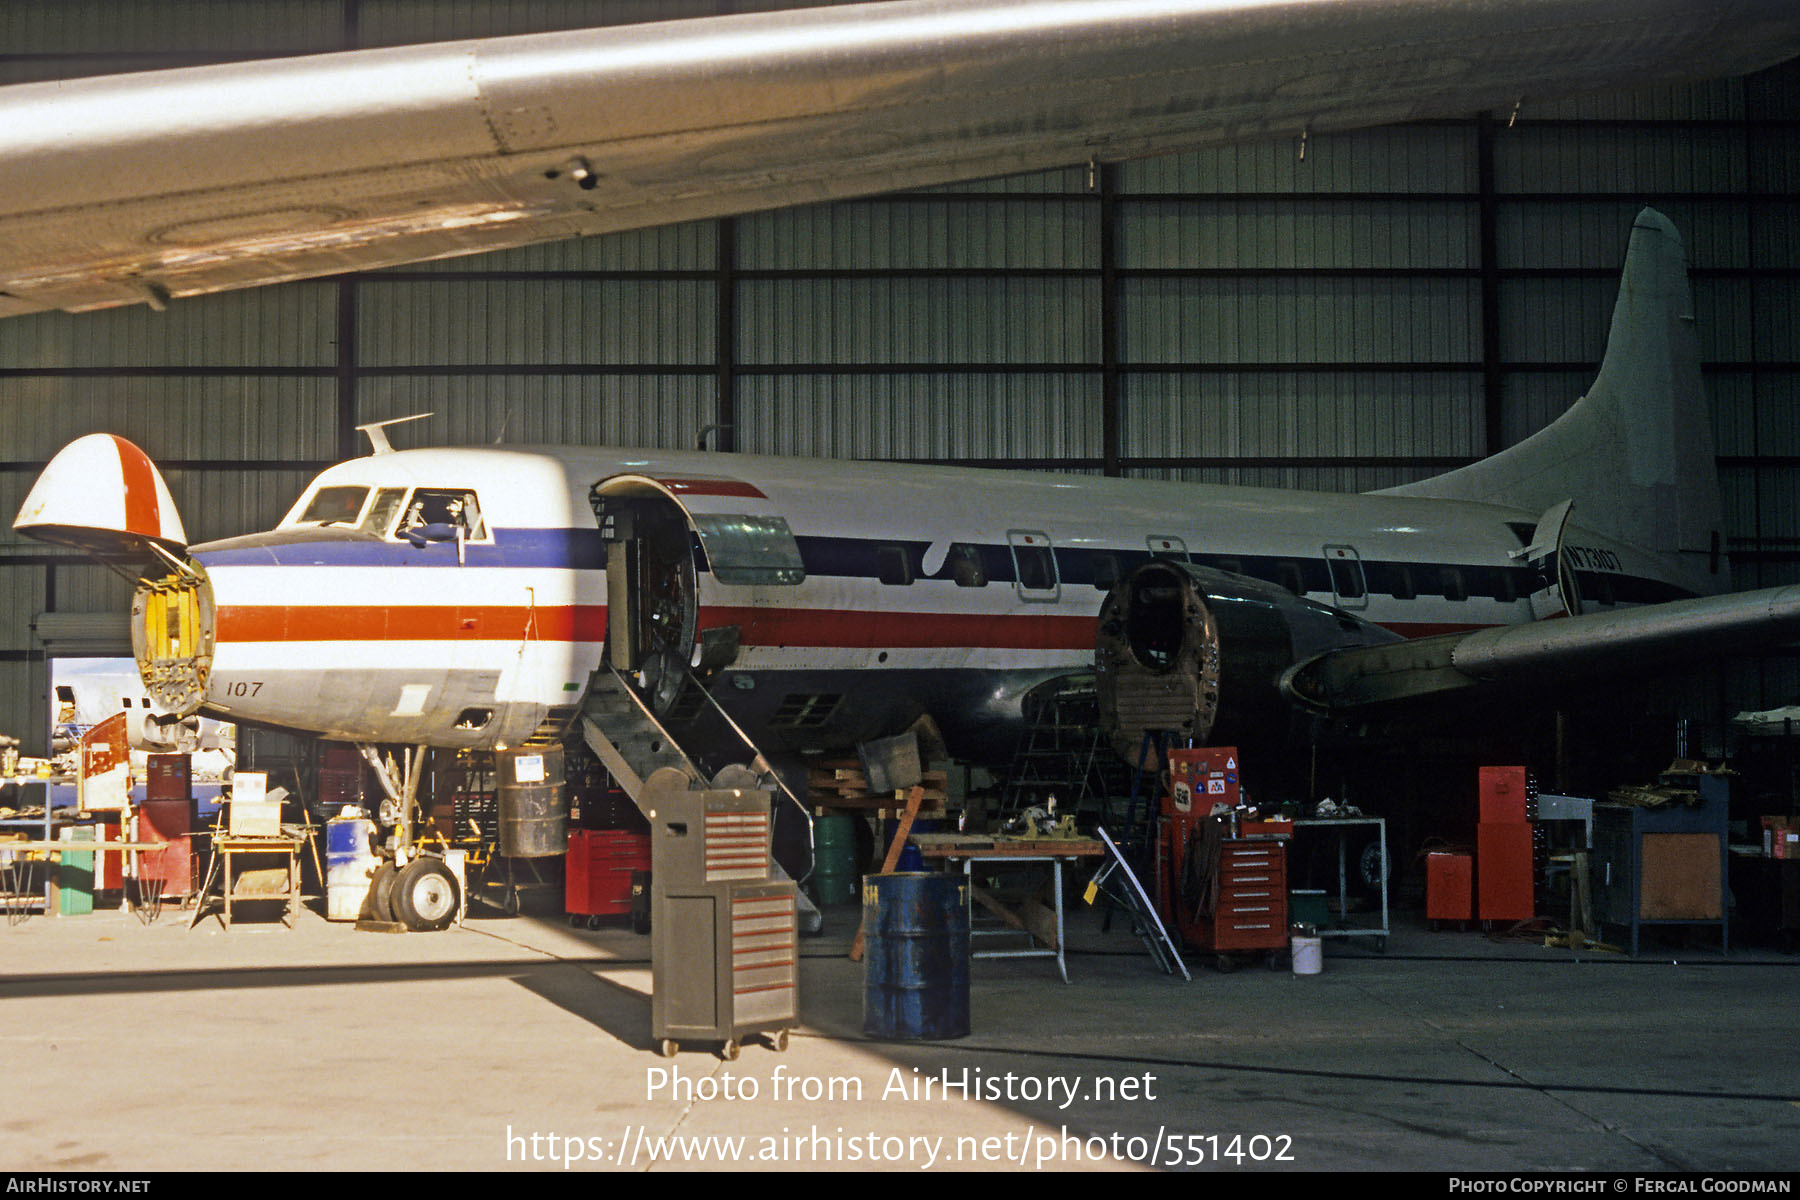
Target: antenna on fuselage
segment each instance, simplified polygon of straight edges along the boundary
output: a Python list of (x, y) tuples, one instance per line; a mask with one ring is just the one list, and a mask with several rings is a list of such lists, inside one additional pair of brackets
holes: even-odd
[(392, 453), (393, 449), (385, 431), (387, 426), (432, 416), (433, 412), (427, 412), (358, 425), (354, 428), (366, 435), (370, 440), (372, 454)]

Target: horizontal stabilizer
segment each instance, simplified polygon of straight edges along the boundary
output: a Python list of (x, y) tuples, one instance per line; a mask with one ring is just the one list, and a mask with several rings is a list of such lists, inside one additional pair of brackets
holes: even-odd
[(1332, 650), (1296, 664), (1283, 675), (1282, 690), (1292, 701), (1317, 712), (1334, 713), (1455, 693), (1480, 685), (1525, 685), (1589, 675), (1638, 673), (1800, 637), (1800, 585), (1730, 595), (1706, 597), (1383, 645)]
[(15, 530), (39, 540), (71, 546), (99, 555), (141, 554), (152, 545), (177, 553), (185, 549), (188, 540), (166, 483), (146, 453), (124, 438), (108, 434), (91, 434), (71, 442), (50, 461), (27, 496), (13, 524)]

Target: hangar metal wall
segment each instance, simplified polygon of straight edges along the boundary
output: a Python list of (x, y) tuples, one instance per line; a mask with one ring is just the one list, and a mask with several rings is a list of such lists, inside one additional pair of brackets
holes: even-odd
[[(1340, 490), (1372, 489), (1435, 473), (1516, 441), (1551, 420), (1586, 387), (1601, 351), (1631, 216), (1645, 202), (1661, 207), (1687, 236), (1738, 585), (1800, 581), (1800, 462), (1795, 315), (1800, 285), (1800, 67), (1762, 75), (1448, 121), (1023, 177), (669, 228), (143, 308), (0, 321), (0, 511), (14, 512), (41, 463), (67, 439), (102, 428), (130, 436), (162, 463), (196, 541), (273, 523), (319, 466), (359, 452), (355, 423), (431, 410), (436, 416), (397, 437), (442, 442), (545, 441), (729, 447), (758, 452), (925, 460)], [(790, 6), (725, 0), (277, 0), (22, 0), (0, 8), (0, 83), (238, 58)], [(0, 730), (34, 733), (43, 720), (46, 650), (30, 629), (36, 613), (122, 611), (127, 588), (97, 568), (17, 539), (0, 531)], [(1791, 654), (1740, 663), (1690, 699), (1701, 716), (1794, 701), (1800, 682)]]

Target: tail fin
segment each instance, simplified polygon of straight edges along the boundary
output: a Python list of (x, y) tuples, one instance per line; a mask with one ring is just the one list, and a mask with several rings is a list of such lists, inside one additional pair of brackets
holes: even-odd
[(1697, 592), (1717, 592), (1729, 588), (1723, 557), (1723, 522), (1709, 417), (1701, 380), (1683, 243), (1670, 220), (1645, 208), (1634, 223), (1603, 361), (1590, 391), (1552, 424), (1526, 440), (1480, 462), (1439, 476), (1388, 490), (1389, 494), (1481, 501), (1540, 512), (1571, 498), (1577, 524), (1666, 557)]

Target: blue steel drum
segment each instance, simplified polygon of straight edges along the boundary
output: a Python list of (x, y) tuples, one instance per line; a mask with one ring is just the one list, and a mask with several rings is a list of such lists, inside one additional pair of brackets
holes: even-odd
[(907, 873), (866, 875), (863, 888), (863, 927), (865, 939), (864, 1035), (897, 1039), (945, 1039), (967, 1036), (970, 1031), (969, 959), (970, 928), (968, 879), (960, 873)]

